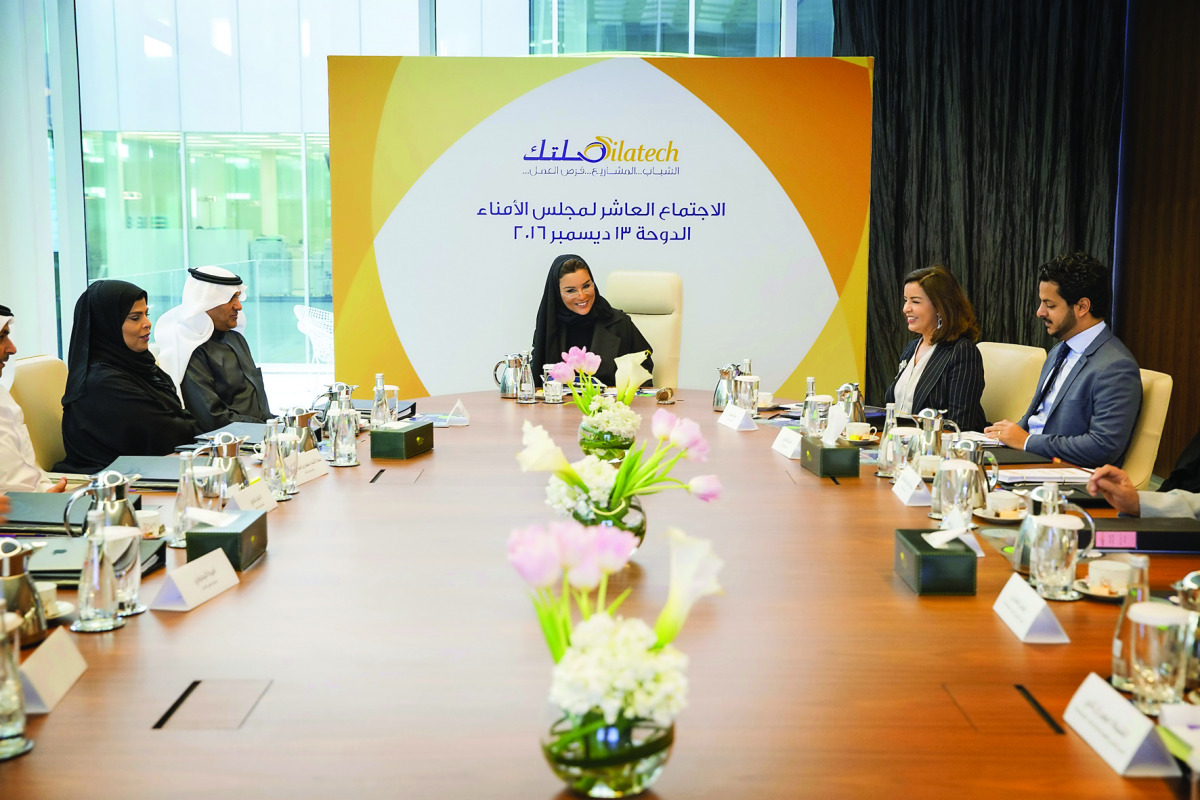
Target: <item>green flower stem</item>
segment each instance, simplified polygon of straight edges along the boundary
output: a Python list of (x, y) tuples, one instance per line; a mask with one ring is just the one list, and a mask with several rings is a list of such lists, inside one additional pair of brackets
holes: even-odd
[(611, 617), (617, 609), (624, 601), (632, 591), (632, 587), (628, 587), (606, 608), (606, 613)]
[(596, 603), (596, 609), (599, 610), (604, 608), (608, 578), (608, 573), (602, 573), (601, 581), (598, 591)]
[(608, 726), (602, 715), (599, 720), (593, 722), (579, 727), (573, 728), (569, 731), (560, 735), (554, 743), (550, 747), (551, 751), (556, 754), (561, 752), (567, 745), (600, 729)]

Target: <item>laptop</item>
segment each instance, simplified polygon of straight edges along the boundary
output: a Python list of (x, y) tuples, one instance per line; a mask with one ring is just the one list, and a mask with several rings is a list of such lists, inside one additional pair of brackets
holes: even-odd
[[(0, 533), (21, 536), (67, 536), (63, 523), (63, 514), (71, 495), (62, 493), (11, 492), (7, 494), (12, 506), (7, 521), (0, 524)], [(90, 498), (82, 497), (72, 506), (70, 519), (72, 536), (80, 536), (87, 512), (91, 505)], [(136, 494), (128, 494), (127, 499), (135, 509), (141, 509), (141, 497)]]
[[(29, 571), (35, 580), (53, 582), (62, 587), (77, 587), (89, 544), (85, 538), (50, 539), (29, 558)], [(166, 556), (166, 538), (154, 540), (143, 539), (140, 544), (143, 577), (165, 566)]]

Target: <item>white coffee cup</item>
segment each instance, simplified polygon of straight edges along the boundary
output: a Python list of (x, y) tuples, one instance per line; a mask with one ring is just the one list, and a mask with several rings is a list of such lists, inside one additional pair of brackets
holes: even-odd
[(993, 491), (988, 494), (987, 499), (987, 507), (990, 512), (997, 516), (1004, 512), (1010, 512), (1019, 510), (1025, 506), (1025, 502), (1023, 498), (1011, 492), (1003, 491)]
[(942, 460), (941, 456), (935, 455), (921, 455), (918, 460), (919, 471), (922, 478), (932, 477), (936, 474), (939, 466)]
[(55, 616), (57, 613), (57, 584), (47, 581), (36, 581), (35, 587), (42, 605), (45, 616)]
[(865, 422), (850, 422), (846, 426), (845, 431), (846, 439), (855, 440), (867, 439), (876, 433), (876, 428)]
[(1100, 559), (1089, 562), (1088, 567), (1087, 584), (1090, 591), (1096, 594), (1103, 594), (1111, 596), (1123, 595), (1128, 592), (1130, 580), (1132, 576), (1132, 568), (1130, 564), (1120, 561), (1109, 559)]
[(161, 523), (160, 513), (158, 509), (143, 509), (135, 511), (135, 515), (139, 529), (144, 536), (155, 536), (159, 531)]

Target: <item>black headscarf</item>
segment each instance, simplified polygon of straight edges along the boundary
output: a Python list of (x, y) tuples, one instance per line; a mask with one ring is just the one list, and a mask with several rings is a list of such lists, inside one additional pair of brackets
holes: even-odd
[(9, 317), (13, 317), (12, 311), (6, 306), (0, 304), (0, 316)]
[[(533, 345), (533, 370), (536, 383), (541, 384), (541, 365), (560, 361), (562, 352), (572, 346), (590, 347), (594, 327), (597, 322), (607, 322), (615, 312), (610, 303), (601, 296), (594, 275), (584, 259), (576, 254), (562, 254), (554, 260), (548, 273), (543, 294), (537, 314)], [(566, 261), (576, 260), (586, 269), (593, 282), (594, 300), (588, 314), (580, 315), (569, 309), (562, 300), (560, 288), (560, 269)]]
[(155, 389), (175, 396), (175, 387), (170, 378), (157, 366), (153, 354), (148, 351), (135, 352), (126, 345), (122, 331), (125, 319), (135, 302), (147, 299), (147, 292), (135, 285), (121, 280), (103, 280), (92, 283), (76, 303), (73, 327), (69, 349), (67, 386), (62, 402), (64, 406), (87, 395), (86, 379), (90, 363), (101, 362), (125, 371), (145, 382)]

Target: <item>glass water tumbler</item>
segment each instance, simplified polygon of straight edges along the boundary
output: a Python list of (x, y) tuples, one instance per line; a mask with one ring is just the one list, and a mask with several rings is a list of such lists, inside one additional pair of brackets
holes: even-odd
[(77, 599), (78, 603), (77, 620), (70, 628), (74, 632), (92, 633), (110, 631), (123, 626), (126, 622), (118, 616), (117, 581), (112, 562), (106, 546), (106, 528), (103, 510), (88, 511), (87, 520), (88, 524), (86, 556), (80, 576)]
[(16, 655), (19, 646), (16, 629), (9, 635), (5, 621), (6, 601), (0, 592), (0, 762), (22, 755), (32, 749), (34, 743), (24, 737), (26, 722), (23, 688), (19, 673)]

